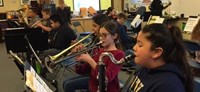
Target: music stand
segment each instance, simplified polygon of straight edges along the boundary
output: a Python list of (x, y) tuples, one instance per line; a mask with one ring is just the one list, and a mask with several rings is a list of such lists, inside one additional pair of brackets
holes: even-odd
[[(27, 56), (27, 60), (30, 64), (31, 62), (30, 58), (31, 52), (28, 45), (26, 38), (25, 40), (25, 35), (29, 40), (29, 41), (34, 49), (34, 50), (39, 51), (48, 49), (48, 33), (42, 31), (42, 29), (36, 28), (27, 28), (29, 29), (21, 28), (7, 28), (5, 32), (5, 42), (7, 53), (8, 53), (8, 55), (10, 50), (14, 52), (15, 53), (21, 53), (25, 52)], [(15, 61), (16, 64), (22, 74), (23, 76), (24, 74), (24, 67), (19, 65), (18, 62)]]
[(42, 29), (36, 28), (27, 28), (29, 29), (21, 28), (7, 28), (5, 31), (5, 43), (7, 52), (8, 54), (9, 50), (12, 50), (14, 53), (27, 52), (27, 42), (25, 38), (25, 34), (27, 36), (31, 44), (35, 50), (44, 50), (48, 49), (48, 33), (42, 31)]

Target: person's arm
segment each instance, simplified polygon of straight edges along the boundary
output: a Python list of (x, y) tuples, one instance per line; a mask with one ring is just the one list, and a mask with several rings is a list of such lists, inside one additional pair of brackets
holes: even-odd
[(53, 29), (50, 27), (45, 26), (40, 23), (39, 22), (36, 26), (40, 27), (41, 28), (45, 31), (49, 32)]
[(92, 69), (96, 69), (97, 64), (91, 56), (87, 53), (88, 54), (83, 54), (79, 55), (76, 59), (78, 60), (76, 61), (80, 61), (88, 63), (91, 67)]
[(171, 5), (171, 1), (169, 1), (169, 3), (165, 6), (162, 8), (165, 9)]

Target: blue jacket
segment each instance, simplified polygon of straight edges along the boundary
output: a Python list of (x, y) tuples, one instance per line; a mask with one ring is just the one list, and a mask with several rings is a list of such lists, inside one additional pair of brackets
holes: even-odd
[(125, 48), (125, 49), (129, 49), (131, 47), (129, 46), (130, 42), (129, 37), (126, 31), (126, 27), (123, 25), (119, 25), (121, 24), (117, 23), (119, 28), (120, 39), (123, 44)]
[(179, 69), (177, 65), (173, 64), (167, 64), (163, 65), (153, 69), (142, 68), (137, 71), (136, 74), (135, 82), (132, 83), (131, 87), (130, 87), (133, 92), (185, 92), (184, 84), (183, 83), (183, 79), (184, 81), (182, 70)]

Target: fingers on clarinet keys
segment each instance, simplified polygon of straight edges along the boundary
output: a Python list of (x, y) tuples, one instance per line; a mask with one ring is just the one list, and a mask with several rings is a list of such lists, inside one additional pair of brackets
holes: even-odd
[(57, 65), (52, 61), (48, 58), (50, 57), (46, 57), (45, 60), (45, 65), (47, 69), (50, 73), (53, 73), (55, 68), (56, 68)]

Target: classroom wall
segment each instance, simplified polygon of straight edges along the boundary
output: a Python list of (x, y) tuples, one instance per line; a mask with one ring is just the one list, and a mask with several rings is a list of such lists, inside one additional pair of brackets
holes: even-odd
[[(168, 8), (164, 11), (166, 11), (170, 14), (176, 14), (178, 17), (181, 13), (185, 13), (186, 16), (192, 15), (196, 15), (200, 14), (200, 10), (199, 3), (200, 5), (200, 0), (191, 0), (193, 1), (189, 0), (170, 0), (172, 3), (172, 5)], [(17, 1), (12, 3), (11, 1), (13, 0), (3, 0), (4, 4), (4, 7), (0, 7), (0, 12), (5, 12), (13, 10), (17, 10), (23, 7), (22, 6), (20, 3), (21, 0), (15, 0)], [(114, 0), (114, 8), (119, 11), (121, 10), (121, 0), (117, 1), (118, 0)], [(131, 0), (125, 0), (124, 3), (125, 5), (124, 5), (124, 9), (127, 9), (125, 8), (126, 6), (126, 3), (130, 4), (129, 5), (129, 7), (134, 7), (134, 4), (131, 3)], [(58, 0), (55, 0), (55, 4), (58, 5)], [(118, 2), (115, 2), (116, 1)]]
[(122, 12), (122, 3), (121, 5), (122, 1), (123, 0), (118, 0), (117, 2), (114, 0), (114, 6), (113, 6), (116, 11), (118, 12)]
[(10, 2), (13, 0), (3, 0), (4, 6), (2, 7), (0, 7), (0, 12), (5, 12), (13, 10), (16, 10), (22, 8), (22, 6), (20, 2), (20, 0), (16, 0), (16, 2)]
[(181, 4), (180, 7), (180, 11), (181, 13), (185, 13), (186, 16), (194, 15), (198, 16), (196, 15), (200, 14), (200, 0), (179, 0), (181, 1), (180, 4)]
[[(181, 13), (184, 13), (186, 17), (192, 15), (200, 15), (200, 5), (199, 7), (200, 3), (200, 0), (161, 0), (165, 2), (171, 1), (172, 3), (172, 5), (168, 7), (165, 11), (166, 12), (169, 14), (173, 14), (177, 16), (180, 16)], [(140, 4), (136, 4), (132, 3), (132, 0), (125, 0), (124, 7), (125, 10), (127, 5), (130, 7), (128, 8), (132, 8), (136, 7), (141, 6)], [(147, 8), (147, 11), (149, 11), (148, 6), (148, 4), (144, 6), (148, 7)]]
[(200, 6), (199, 6), (200, 4), (200, 0), (171, 0), (172, 2), (172, 6), (171, 4), (170, 11), (171, 13), (176, 12), (176, 15), (181, 15), (179, 14), (183, 13), (186, 15), (184, 16), (196, 15), (196, 17), (199, 13), (200, 15)]

